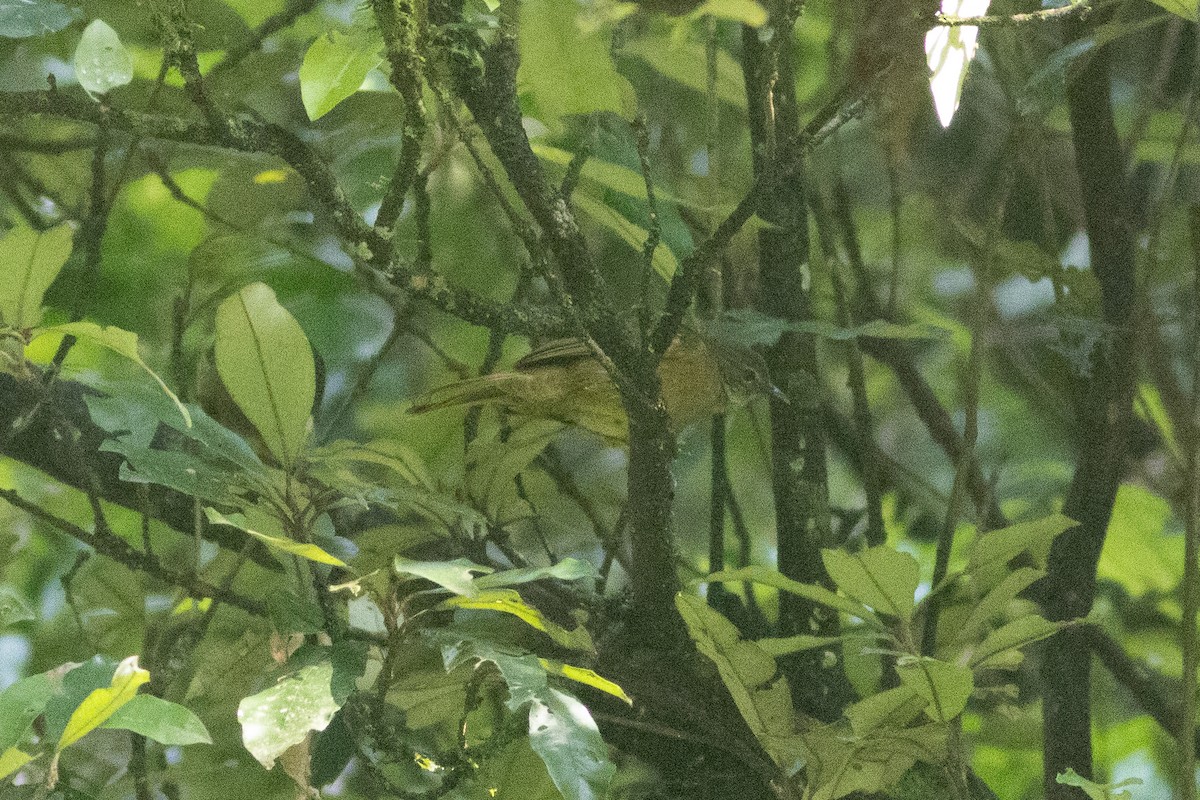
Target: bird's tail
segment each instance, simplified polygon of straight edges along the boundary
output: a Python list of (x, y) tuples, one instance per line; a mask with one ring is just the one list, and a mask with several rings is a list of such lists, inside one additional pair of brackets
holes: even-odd
[(494, 373), (494, 374), (462, 380), (437, 388), (419, 397), (409, 409), (409, 413), (418, 414), (454, 406), (474, 406), (502, 401), (508, 396), (509, 383), (514, 379), (523, 377), (509, 373)]

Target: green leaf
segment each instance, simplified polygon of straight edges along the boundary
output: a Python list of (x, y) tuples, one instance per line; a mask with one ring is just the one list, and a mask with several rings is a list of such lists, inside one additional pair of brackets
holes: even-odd
[(529, 741), (532, 748), (540, 757), (556, 787), (568, 800), (604, 800), (617, 768), (608, 758), (608, 749), (588, 709), (574, 697), (549, 687), (542, 696), (534, 700), (529, 711)]
[(1172, 592), (1179, 582), (1184, 555), (1184, 541), (1182, 536), (1167, 535), (1172, 521), (1172, 510), (1167, 500), (1143, 487), (1130, 484), (1119, 487), (1097, 569), (1098, 578), (1115, 581), (1133, 597)]
[(73, 62), (76, 76), (80, 84), (95, 101), (113, 89), (131, 83), (134, 73), (134, 60), (132, 54), (123, 46), (116, 31), (102, 20), (96, 19), (85, 29), (75, 51)]
[(1056, 513), (1040, 519), (1022, 523), (977, 535), (973, 543), (965, 573), (973, 574), (996, 568), (1006, 569), (1007, 562), (1021, 553), (1028, 551), (1040, 556), (1054, 538), (1077, 523), (1064, 515)]
[(476, 564), (464, 558), (459, 558), (449, 561), (415, 561), (397, 555), (393, 561), (393, 569), (397, 574), (414, 576), (428, 580), (458, 595), (470, 597), (478, 594), (473, 573), (491, 573), (493, 568)]
[(120, 662), (115, 670), (110, 687), (94, 689), (72, 713), (56, 747), (56, 751), (60, 752), (106, 722), (123, 706), (133, 699), (139, 687), (150, 680), (149, 672), (139, 667), (137, 656), (132, 656)]
[(54, 0), (0, 0), (0, 37), (15, 38), (23, 38), (57, 32), (71, 23), (78, 14), (78, 10), (69, 8)]
[(766, 585), (797, 595), (815, 603), (821, 604), (855, 617), (872, 622), (878, 627), (880, 623), (872, 611), (860, 602), (838, 595), (819, 585), (801, 583), (790, 579), (778, 572), (761, 566), (752, 566), (733, 570), (727, 570), (711, 574), (700, 582), (738, 582), (749, 581)]
[[(578, 193), (572, 197), (572, 205), (594, 221), (618, 236), (623, 241), (640, 254), (648, 236), (648, 232), (643, 228), (628, 220), (621, 214), (601, 201), (582, 193)], [(656, 249), (652, 258), (652, 263), (656, 273), (666, 281), (670, 280), (678, 268), (678, 262), (673, 252), (661, 242)]]
[(599, 675), (592, 670), (542, 658), (538, 658), (539, 664), (548, 672), (594, 688), (618, 698), (632, 706), (634, 702), (619, 685)]
[(800, 634), (788, 637), (776, 638), (761, 638), (754, 642), (765, 652), (773, 657), (777, 657), (793, 653), (833, 646), (841, 641), (843, 637), (837, 636), (831, 637)]
[(0, 630), (17, 623), (34, 620), (36, 616), (33, 610), (19, 593), (10, 586), (0, 583)]
[(1073, 769), (1068, 768), (1065, 772), (1056, 775), (1056, 783), (1080, 788), (1090, 800), (1132, 800), (1132, 794), (1127, 791), (1117, 791), (1124, 787), (1141, 785), (1143, 781), (1138, 778), (1129, 778), (1118, 783), (1106, 784), (1100, 784), (1079, 776)]
[(1024, 567), (1010, 573), (973, 605), (967, 618), (954, 632), (955, 640), (959, 642), (972, 642), (992, 620), (1002, 615), (1022, 591), (1045, 575), (1045, 571)]
[(442, 800), (562, 800), (563, 796), (552, 781), (544, 764), (538, 755), (532, 750), (528, 739), (522, 738), (509, 743), (497, 752), (484, 759), (468, 780), (442, 796)]
[(503, 524), (515, 515), (512, 510), (518, 502), (526, 511), (521, 517), (528, 516), (527, 505), (516, 493), (515, 478), (562, 432), (563, 426), (560, 422), (531, 420), (518, 425), (506, 440), (495, 437), (477, 437), (468, 448), (465, 460), (469, 467), (465, 484), (466, 491), (475, 506), (483, 511), (490, 519)]
[(345, 562), (314, 544), (300, 542), (280, 536), (270, 535), (254, 529), (242, 514), (233, 513), (225, 515), (210, 507), (205, 507), (204, 511), (207, 519), (212, 524), (226, 525), (237, 528), (266, 544), (270, 549), (296, 556), (315, 562), (343, 568), (348, 566)]
[(576, 580), (586, 578), (598, 578), (599, 574), (595, 566), (589, 562), (567, 557), (550, 567), (529, 567), (496, 572), (474, 579), (474, 586), (478, 589), (485, 589), (516, 585), (549, 578), (564, 580)]
[(1062, 623), (1052, 622), (1036, 614), (1031, 614), (1013, 621), (993, 631), (976, 647), (970, 650), (970, 666), (976, 670), (991, 669), (1012, 669), (1019, 666), (1023, 656), (1019, 649), (1032, 643), (1049, 637), (1072, 623)]
[(3, 751), (0, 751), (0, 780), (3, 780), (33, 759), (33, 756), (14, 747), (10, 747)]
[(755, 643), (742, 639), (736, 627), (720, 613), (709, 607), (703, 599), (679, 592), (676, 596), (676, 605), (697, 648), (715, 664), (723, 682), (753, 734), (780, 768), (789, 774), (804, 763), (804, 750), (794, 726), (790, 692), (786, 678), (779, 673), (775, 660)]
[(449, 599), (440, 606), (444, 608), (462, 608), (497, 611), (515, 616), (534, 628), (544, 633), (557, 643), (570, 649), (588, 652), (595, 652), (594, 643), (585, 627), (581, 625), (569, 630), (550, 621), (537, 609), (527, 604), (517, 591), (509, 589), (490, 589), (476, 592), (470, 596), (457, 596)]
[(573, 0), (526, 0), (520, 4), (520, 66), (518, 78), (520, 88), (533, 96), (542, 121), (553, 126), (562, 116), (607, 111), (629, 118), (634, 110), (634, 91), (626, 79), (617, 72), (610, 53), (610, 34), (606, 31), (583, 32), (577, 20), (582, 8)]
[(346, 34), (333, 29), (318, 37), (308, 48), (299, 71), (302, 101), (309, 119), (316, 120), (325, 115), (343, 100), (357, 92), (369, 72), (382, 63), (382, 42), (374, 28), (356, 29)]
[[(605, 189), (611, 190), (638, 200), (643, 200), (646, 196), (646, 186), (644, 177), (636, 170), (593, 157), (585, 160), (580, 176), (582, 181), (589, 181)], [(573, 153), (539, 142), (532, 142), (531, 146), (535, 154), (541, 159), (564, 169), (568, 168), (574, 157)], [(655, 189), (656, 200), (677, 204), (685, 202), (656, 184)]]
[(920, 581), (920, 564), (910, 555), (885, 546), (879, 546), (853, 553), (831, 549), (822, 550), (822, 560), (829, 575), (842, 592), (881, 613), (896, 617), (906, 622), (910, 621), (915, 606), (914, 595)]
[[(925, 50), (927, 63), (931, 73), (930, 86), (937, 115), (943, 127), (948, 127), (959, 104), (969, 65), (976, 53), (979, 31), (979, 26), (965, 25), (961, 26), (937, 26), (928, 31), (925, 38)], [(943, 13), (954, 16), (970, 17), (985, 14), (991, 0), (942, 0), (941, 7)]]
[(290, 590), (271, 592), (267, 598), (268, 613), (275, 630), (281, 633), (315, 634), (324, 630), (325, 620), (321, 610), (314, 601), (306, 597), (300, 597)]
[(31, 328), (41, 323), (43, 296), (56, 278), (72, 252), (73, 242), (73, 230), (69, 224), (63, 223), (47, 231), (39, 232), (25, 225), (20, 225), (7, 232), (0, 240), (0, 262), (6, 266), (0, 272), (0, 323), (19, 330)]
[(164, 745), (179, 746), (201, 743), (213, 743), (205, 726), (195, 714), (184, 706), (150, 695), (136, 695), (103, 723), (102, 728), (130, 730)]
[(294, 465), (308, 437), (309, 419), (315, 396), (315, 364), (311, 347), (303, 331), (292, 315), (278, 302), (272, 289), (261, 283), (254, 283), (222, 302), (217, 311), (216, 324), (215, 362), (221, 379), (237, 406), (261, 434), (268, 449), (287, 470)]
[(955, 718), (965, 709), (967, 701), (974, 690), (974, 678), (970, 668), (930, 658), (909, 656), (900, 658), (896, 665), (896, 672), (902, 684), (910, 688), (926, 702), (925, 713), (936, 722), (945, 723)]
[(68, 664), (55, 670), (35, 675), (19, 680), (0, 692), (0, 750), (6, 750), (21, 743), (36, 718), (42, 714), (48, 702), (57, 692), (61, 684), (61, 675), (78, 665)]
[[(650, 36), (639, 37), (622, 48), (622, 54), (645, 62), (662, 75), (698, 93), (702, 98), (708, 95), (706, 70), (698, 67), (706, 63), (707, 57), (704, 44), (691, 41), (673, 41), (667, 36)], [(739, 62), (721, 47), (717, 54), (716, 94), (719, 100), (738, 109), (746, 109), (746, 98), (742, 70)]]
[(331, 693), (333, 665), (328, 661), (304, 667), (284, 677), (273, 687), (243, 699), (239, 704), (237, 716), (242, 728), (242, 736), (245, 747), (266, 769), (270, 769), (281, 754), (289, 748), (303, 741), (310, 731), (323, 731), (340, 707)]
[(927, 702), (914, 688), (907, 685), (901, 685), (869, 696), (849, 706), (844, 712), (856, 736), (865, 738), (877, 730), (889, 728), (898, 729), (908, 725), (923, 712)]
[(179, 411), (187, 426), (191, 426), (191, 416), (188, 410), (166, 384), (142, 359), (138, 350), (138, 340), (136, 334), (114, 326), (101, 326), (94, 323), (82, 321), (38, 329), (33, 336), (34, 340), (45, 334), (59, 334), (90, 342), (110, 350), (128, 359), (139, 366), (158, 384), (160, 388), (173, 402)]
[(1200, 3), (1193, 0), (1152, 0), (1150, 1), (1170, 12), (1193, 22), (1198, 22), (1198, 11), (1200, 11)]

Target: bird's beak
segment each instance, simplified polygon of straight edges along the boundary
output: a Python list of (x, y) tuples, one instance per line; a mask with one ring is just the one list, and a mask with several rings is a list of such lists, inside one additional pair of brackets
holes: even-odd
[(790, 405), (790, 398), (778, 387), (773, 384), (769, 384), (768, 391), (770, 396), (786, 404)]

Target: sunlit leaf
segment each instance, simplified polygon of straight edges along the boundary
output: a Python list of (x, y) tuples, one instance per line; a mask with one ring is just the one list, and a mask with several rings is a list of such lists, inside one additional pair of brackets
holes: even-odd
[(489, 589), (477, 592), (471, 596), (457, 596), (445, 601), (442, 606), (448, 608), (464, 608), (497, 611), (515, 616), (534, 628), (544, 633), (557, 643), (570, 649), (594, 653), (595, 646), (586, 628), (581, 625), (569, 630), (549, 620), (542, 612), (525, 602), (519, 593), (510, 589)]
[(142, 359), (138, 349), (138, 340), (136, 334), (114, 326), (101, 326), (91, 322), (80, 321), (38, 329), (34, 335), (34, 339), (46, 334), (55, 334), (74, 337), (106, 348), (128, 359), (140, 367), (155, 380), (161, 389), (173, 402), (187, 425), (191, 425), (191, 414), (175, 394), (157, 374)]
[(0, 323), (19, 330), (33, 327), (41, 323), (43, 296), (58, 275), (72, 251), (74, 232), (69, 224), (64, 223), (42, 233), (22, 224), (8, 231), (0, 240), (0, 262), (6, 266), (0, 272)]
[(549, 687), (545, 694), (533, 701), (529, 711), (529, 739), (531, 747), (541, 758), (552, 779), (565, 798), (576, 800), (604, 800), (617, 768), (608, 758), (608, 749), (588, 709), (574, 697)]
[[(975, 56), (979, 31), (978, 26), (970, 25), (955, 26), (937, 26), (926, 33), (925, 44), (926, 59), (931, 73), (930, 86), (937, 115), (943, 127), (948, 127), (958, 107), (969, 64)], [(941, 12), (950, 16), (971, 17), (985, 14), (991, 0), (942, 0)]]
[(1198, 11), (1200, 11), (1200, 3), (1193, 0), (1150, 0), (1170, 12), (1190, 21), (1194, 22), (1198, 21)]
[(766, 24), (768, 17), (766, 9), (756, 0), (706, 0), (689, 13), (689, 17), (696, 18), (706, 16), (710, 16), (728, 20), (756, 28), (761, 27)]
[(311, 731), (323, 731), (340, 707), (331, 693), (332, 663), (326, 662), (307, 666), (281, 679), (275, 686), (244, 699), (239, 703), (237, 716), (242, 728), (242, 736), (245, 747), (265, 768), (270, 769), (283, 752), (304, 740)]
[(134, 62), (132, 54), (123, 46), (116, 31), (102, 20), (96, 19), (84, 30), (74, 55), (74, 69), (79, 83), (92, 98), (97, 101), (114, 88), (131, 83), (134, 73)]
[(587, 685), (618, 698), (630, 705), (634, 702), (619, 685), (599, 675), (592, 670), (542, 658), (539, 658), (539, 664), (550, 673), (559, 675), (582, 684)]
[(299, 71), (302, 100), (309, 119), (317, 120), (359, 89), (369, 72), (382, 63), (382, 42), (374, 28), (356, 29), (348, 33), (331, 30), (317, 37), (308, 48)]
[(123, 706), (133, 699), (139, 687), (150, 680), (150, 673), (138, 666), (137, 656), (132, 656), (120, 662), (113, 676), (110, 687), (93, 690), (73, 712), (57, 744), (57, 750), (61, 751), (107, 721)]
[(314, 562), (339, 567), (347, 567), (346, 563), (314, 544), (301, 542), (279, 536), (270, 535), (254, 529), (243, 515), (234, 513), (225, 515), (207, 506), (204, 510), (207, 519), (212, 524), (226, 525), (240, 529), (267, 545), (270, 549), (298, 556)]
[(310, 414), (316, 389), (314, 357), (307, 338), (293, 316), (278, 302), (273, 291), (263, 283), (253, 283), (220, 304), (216, 319), (215, 362), (222, 382), (238, 407), (260, 433), (269, 451), (288, 469), (294, 464), (307, 439)]
[(1074, 786), (1082, 790), (1089, 800), (1132, 800), (1132, 794), (1127, 791), (1121, 791), (1124, 787), (1141, 785), (1143, 781), (1139, 778), (1129, 778), (1116, 783), (1106, 784), (1100, 784), (1079, 776), (1073, 769), (1069, 768), (1056, 776), (1056, 782), (1062, 785)]
[(15, 747), (10, 747), (0, 753), (0, 780), (2, 780), (18, 770), (27, 763), (32, 760), (33, 756), (20, 750)]

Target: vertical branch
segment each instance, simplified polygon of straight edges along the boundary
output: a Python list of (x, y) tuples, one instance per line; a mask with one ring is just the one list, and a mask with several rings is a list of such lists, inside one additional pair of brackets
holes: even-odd
[[(1096, 568), (1120, 479), (1125, 453), (1134, 381), (1131, 359), (1133, 346), (1128, 328), (1135, 295), (1135, 243), (1120, 145), (1113, 117), (1107, 48), (1099, 48), (1068, 85), (1067, 96), (1077, 171), (1081, 186), (1092, 268), (1099, 284), (1103, 319), (1115, 332), (1097, 358), (1091, 379), (1081, 388), (1076, 411), (1080, 441), (1076, 468), (1062, 512), (1080, 523), (1055, 539), (1047, 564), (1047, 576), (1038, 589), (1046, 617), (1056, 621), (1086, 616), (1094, 600)], [(1042, 671), (1044, 685), (1043, 774), (1045, 793), (1048, 800), (1069, 800), (1076, 790), (1056, 783), (1056, 775), (1069, 768), (1089, 778), (1092, 773), (1090, 673), (1086, 634), (1076, 625), (1055, 635), (1047, 643)], [(1071, 28), (1076, 37), (1087, 33), (1084, 24), (1073, 21)]]
[[(779, 570), (789, 577), (802, 582), (826, 581), (819, 552), (828, 542), (829, 530), (825, 442), (821, 421), (816, 344), (811, 336), (786, 332), (766, 354), (773, 380), (786, 392), (791, 402), (771, 397), (772, 483), (775, 503)], [(771, 4), (771, 21), (775, 34), (770, 43), (762, 42), (756, 29), (743, 27), (743, 66), (748, 102), (748, 117), (756, 181), (782, 168), (801, 134), (794, 93), (795, 75), (791, 48), (778, 44), (792, 42), (796, 10), (782, 3)], [(798, 172), (791, 180), (778, 182), (759, 201), (756, 212), (773, 227), (759, 233), (759, 265), (762, 311), (785, 320), (800, 321), (811, 318), (808, 279), (809, 241), (803, 176)], [(819, 717), (832, 718), (841, 712), (843, 675), (822, 665), (821, 656), (808, 653), (780, 660), (801, 707)], [(794, 595), (780, 598), (780, 628), (783, 635), (829, 633), (837, 626), (837, 617)]]

